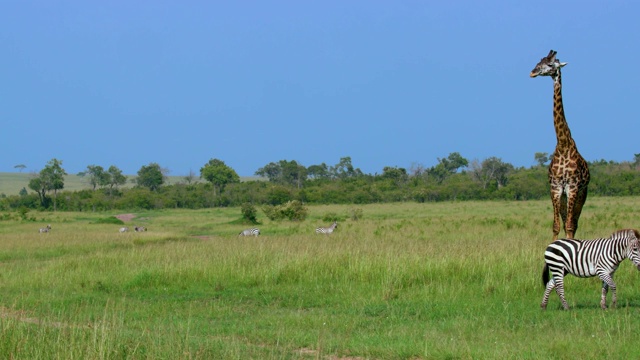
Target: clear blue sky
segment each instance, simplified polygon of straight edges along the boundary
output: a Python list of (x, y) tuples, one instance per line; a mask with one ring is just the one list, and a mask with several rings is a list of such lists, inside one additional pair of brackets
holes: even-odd
[(516, 166), (533, 166), (535, 152), (551, 153), (556, 145), (552, 114), (552, 79), (529, 77), (529, 72), (550, 49), (558, 50), (558, 59), (569, 64), (563, 70), (565, 113), (581, 154), (588, 160), (629, 161), (639, 152), (640, 112), (637, 102), (640, 98), (640, 1), (113, 1), (0, 1), (0, 132), (0, 172), (13, 172), (16, 164), (25, 164), (28, 171), (39, 171), (52, 157), (63, 161), (64, 170), (73, 175), (90, 165), (117, 166), (126, 174), (134, 174), (143, 166), (155, 161), (176, 176), (198, 171), (211, 158), (221, 159), (241, 176), (249, 176), (268, 163), (293, 159), (305, 166), (320, 164), (334, 165), (347, 155), (364, 173), (381, 173), (385, 166), (411, 167), (413, 163), (431, 167), (454, 151), (471, 161), (495, 156)]

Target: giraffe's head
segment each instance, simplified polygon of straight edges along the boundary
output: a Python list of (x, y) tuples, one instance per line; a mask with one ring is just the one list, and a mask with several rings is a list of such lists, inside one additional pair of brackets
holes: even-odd
[(549, 54), (543, 58), (539, 62), (530, 73), (530, 77), (545, 76), (555, 76), (558, 72), (560, 68), (564, 67), (568, 63), (561, 63), (556, 57), (557, 52), (553, 50), (550, 50)]

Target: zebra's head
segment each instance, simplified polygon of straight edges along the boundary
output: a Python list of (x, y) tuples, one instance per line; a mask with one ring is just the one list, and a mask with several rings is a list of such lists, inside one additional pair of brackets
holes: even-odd
[(630, 229), (628, 232), (629, 243), (627, 257), (631, 260), (638, 270), (640, 270), (640, 232), (634, 229)]

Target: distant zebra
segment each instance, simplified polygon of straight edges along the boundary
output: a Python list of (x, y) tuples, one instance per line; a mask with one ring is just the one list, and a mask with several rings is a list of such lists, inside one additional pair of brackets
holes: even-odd
[(247, 229), (240, 232), (238, 236), (256, 236), (260, 235), (260, 230), (257, 228), (250, 228), (252, 229)]
[(123, 227), (119, 229), (120, 234), (121, 233), (128, 232), (129, 230), (129, 228), (127, 227)]
[(47, 233), (51, 230), (51, 226), (49, 223), (46, 227), (42, 228), (39, 229), (39, 233)]
[(135, 232), (142, 232), (147, 230), (146, 227), (140, 226), (135, 226), (134, 229)]
[(318, 227), (316, 230), (316, 234), (331, 234), (338, 225), (337, 221), (334, 221), (332, 225), (328, 227)]
[[(569, 309), (564, 293), (563, 277), (568, 273), (580, 277), (592, 277), (597, 275), (602, 281), (602, 292), (600, 305), (602, 309), (606, 309), (606, 297), (609, 287), (612, 293), (612, 306), (616, 307), (616, 285), (613, 280), (613, 275), (619, 265), (625, 258), (629, 258), (640, 271), (640, 233), (633, 229), (618, 230), (608, 238), (603, 238), (592, 240), (559, 239), (549, 244), (545, 252), (545, 264), (542, 276), (543, 283), (546, 287), (541, 305), (541, 309), (546, 309), (551, 291), (555, 288), (565, 310)], [(551, 280), (549, 276), (549, 270), (551, 274)]]

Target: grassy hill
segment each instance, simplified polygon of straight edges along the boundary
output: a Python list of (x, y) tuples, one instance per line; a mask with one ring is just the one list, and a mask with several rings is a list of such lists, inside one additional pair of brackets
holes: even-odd
[[(33, 175), (30, 173), (22, 173), (0, 172), (0, 194), (11, 195), (18, 195), (21, 189), (26, 188), (29, 192), (33, 192), (28, 188), (28, 184)], [(86, 178), (78, 176), (77, 174), (72, 174), (65, 176), (64, 189), (72, 191), (86, 189), (90, 188)], [(184, 182), (184, 176), (168, 176), (166, 184), (174, 184)], [(124, 186), (125, 188), (133, 186), (131, 179), (135, 178), (135, 175), (126, 175), (128, 179), (127, 183)], [(256, 180), (256, 177), (241, 177), (241, 181)], [(204, 182), (201, 178), (196, 180), (200, 182)]]

